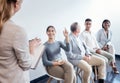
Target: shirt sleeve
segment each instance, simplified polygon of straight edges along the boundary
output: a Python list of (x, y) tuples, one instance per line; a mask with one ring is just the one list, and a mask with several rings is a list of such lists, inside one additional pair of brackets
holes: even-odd
[(13, 40), (13, 47), (18, 63), (18, 65), (24, 70), (28, 70), (30, 68), (31, 64), (31, 59), (29, 51), (29, 45), (27, 35), (25, 31), (23, 30), (25, 29), (19, 28), (18, 29), (15, 33), (15, 36)]
[(108, 40), (107, 45), (112, 45), (112, 41), (111, 43), (112, 37), (112, 32), (113, 31), (109, 30), (109, 34), (110, 38)]
[(90, 51), (88, 46), (83, 42), (83, 45), (85, 49), (85, 53), (87, 56), (91, 55)]
[(70, 44), (65, 42), (65, 43), (59, 41), (60, 47), (64, 49), (65, 51), (69, 51), (70, 49)]
[(100, 39), (101, 35), (101, 31), (100, 29), (97, 33), (97, 39), (96, 37), (99, 47), (102, 48), (103, 46), (101, 43), (101, 37)]
[(44, 66), (53, 66), (53, 62), (48, 60), (46, 52), (46, 50), (44, 50), (42, 57), (42, 61)]

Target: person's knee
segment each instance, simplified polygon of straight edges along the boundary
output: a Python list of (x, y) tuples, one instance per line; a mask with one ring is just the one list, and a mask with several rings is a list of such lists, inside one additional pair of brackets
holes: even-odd
[(114, 58), (114, 57), (111, 53), (110, 59), (113, 60)]
[(90, 66), (84, 70), (85, 73), (90, 75), (92, 72), (92, 67)]
[(75, 71), (72, 64), (69, 64), (67, 68), (67, 73), (69, 73), (69, 76), (72, 77), (73, 80), (76, 80), (76, 76)]
[(100, 59), (103, 64), (104, 62), (105, 64), (106, 60), (101, 58)]
[(75, 72), (75, 71), (72, 64), (70, 63), (68, 64), (67, 65), (67, 72), (73, 74), (74, 76)]
[(108, 58), (107, 58), (103, 56), (104, 57), (100, 57), (105, 60), (106, 63), (110, 62), (108, 60)]
[(109, 62), (107, 58), (105, 57), (104, 59), (107, 64)]
[(69, 63), (70, 68), (74, 69), (73, 68), (73, 64)]

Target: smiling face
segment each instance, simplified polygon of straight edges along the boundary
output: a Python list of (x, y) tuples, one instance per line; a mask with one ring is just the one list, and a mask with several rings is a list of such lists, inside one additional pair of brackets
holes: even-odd
[(92, 22), (91, 21), (87, 21), (86, 20), (85, 25), (86, 30), (90, 30), (91, 26), (92, 26)]
[(49, 39), (54, 39), (55, 37), (56, 31), (54, 27), (53, 26), (49, 26), (51, 27), (48, 27), (46, 32), (48, 36)]
[(108, 30), (110, 26), (110, 22), (104, 22), (103, 24), (103, 28), (106, 30)]

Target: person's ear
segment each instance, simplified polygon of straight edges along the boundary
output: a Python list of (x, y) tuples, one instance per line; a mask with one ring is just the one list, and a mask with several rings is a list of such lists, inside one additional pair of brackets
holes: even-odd
[(14, 3), (14, 8), (17, 8), (18, 6), (18, 2)]
[(14, 5), (15, 12), (17, 12), (20, 8), (20, 2), (16, 2)]

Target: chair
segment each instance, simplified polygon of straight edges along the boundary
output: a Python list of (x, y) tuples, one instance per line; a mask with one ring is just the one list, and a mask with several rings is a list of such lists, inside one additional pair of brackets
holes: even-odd
[(65, 79), (63, 79), (56, 77), (53, 76), (49, 74), (48, 73), (45, 66), (44, 65), (45, 71), (46, 73), (49, 77), (47, 81), (47, 83), (50, 83), (52, 80), (53, 79), (57, 80), (58, 83), (60, 83)]
[[(78, 76), (82, 83), (82, 70), (76, 66), (74, 68), (76, 73), (76, 77), (77, 79), (77, 75)], [(77, 80), (76, 78), (76, 83), (79, 83), (78, 79)]]

